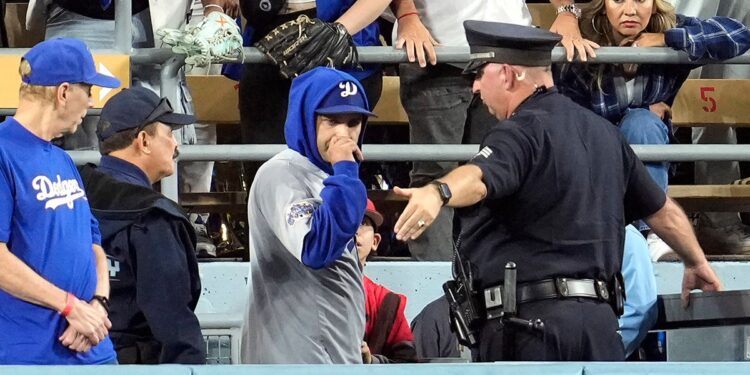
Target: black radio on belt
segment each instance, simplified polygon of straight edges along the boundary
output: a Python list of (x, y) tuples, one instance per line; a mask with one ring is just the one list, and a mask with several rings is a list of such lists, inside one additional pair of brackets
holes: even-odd
[(483, 313), (480, 309), (484, 306), (478, 302), (471, 275), (471, 271), (465, 272), (465, 268), (472, 270), (468, 261), (466, 265), (460, 264), (461, 273), (455, 277), (455, 280), (450, 280), (443, 284), (444, 293), (449, 305), (451, 328), (456, 335), (459, 343), (467, 347), (475, 347), (477, 343), (476, 336), (477, 331), (483, 322), (482, 317)]

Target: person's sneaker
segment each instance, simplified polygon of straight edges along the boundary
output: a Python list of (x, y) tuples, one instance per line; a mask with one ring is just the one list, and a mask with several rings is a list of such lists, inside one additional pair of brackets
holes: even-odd
[(653, 262), (660, 261), (679, 259), (673, 249), (654, 233), (650, 232), (646, 238), (648, 246), (651, 259)]
[(197, 239), (196, 249), (196, 253), (197, 257), (202, 258), (214, 258), (217, 254), (216, 247), (209, 235), (205, 224), (193, 223), (193, 226), (195, 230)]
[(698, 220), (696, 235), (701, 246), (706, 254), (727, 255), (750, 254), (750, 228), (742, 223), (720, 227), (711, 225), (710, 220), (703, 215), (701, 215)]

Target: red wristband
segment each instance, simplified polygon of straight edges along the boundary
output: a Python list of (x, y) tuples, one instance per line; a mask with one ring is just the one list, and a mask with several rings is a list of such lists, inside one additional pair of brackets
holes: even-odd
[(66, 300), (66, 304), (64, 308), (60, 313), (63, 317), (66, 317), (72, 312), (73, 308), (73, 304), (75, 300), (76, 297), (71, 293), (67, 293)]
[(408, 12), (398, 17), (397, 20), (399, 20), (407, 16), (413, 15), (417, 15), (418, 17), (418, 12)]

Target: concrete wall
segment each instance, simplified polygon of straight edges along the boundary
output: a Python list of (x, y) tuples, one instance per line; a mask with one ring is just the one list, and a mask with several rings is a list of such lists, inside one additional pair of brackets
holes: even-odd
[[(442, 294), (442, 283), (451, 277), (449, 262), (369, 262), (364, 272), (375, 281), (384, 285), (392, 290), (407, 296), (408, 300), (406, 315), (409, 322), (427, 304)], [(218, 262), (199, 264), (204, 291), (197, 309), (200, 314), (242, 314), (248, 295), (249, 263), (225, 263)], [(717, 262), (712, 264), (722, 281), (726, 290), (750, 289), (750, 263), (740, 262)], [(680, 292), (683, 268), (681, 263), (662, 263), (654, 263), (654, 268), (659, 294), (671, 294)]]

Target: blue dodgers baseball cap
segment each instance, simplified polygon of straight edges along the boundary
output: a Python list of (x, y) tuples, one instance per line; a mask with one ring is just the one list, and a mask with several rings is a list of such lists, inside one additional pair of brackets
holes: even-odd
[(166, 98), (161, 98), (152, 91), (142, 87), (135, 87), (124, 89), (107, 101), (102, 109), (96, 132), (100, 142), (119, 132), (131, 129), (141, 129), (146, 126), (157, 121), (176, 129), (195, 122), (196, 118), (191, 115), (174, 113), (172, 106)]
[(56, 86), (65, 82), (72, 83), (81, 83), (110, 88), (116, 88), (120, 86), (120, 81), (115, 78), (97, 73), (92, 55), (85, 43), (77, 39), (65, 38), (57, 38), (38, 43), (26, 53), (23, 57), (29, 64), (31, 68), (30, 74), (21, 77), (23, 82), (31, 85), (44, 86)]
[(315, 112), (320, 115), (327, 115), (353, 113), (361, 114), (367, 116), (378, 117), (370, 111), (366, 102), (366, 96), (355, 82), (344, 80), (334, 87), (327, 95)]

